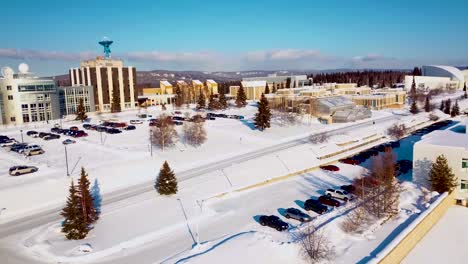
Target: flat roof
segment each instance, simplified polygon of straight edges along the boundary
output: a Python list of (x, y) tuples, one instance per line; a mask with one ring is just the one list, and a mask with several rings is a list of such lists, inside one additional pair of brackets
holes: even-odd
[(436, 130), (422, 137), (422, 139), (415, 144), (435, 145), (440, 146), (444, 146), (464, 148), (468, 148), (468, 134), (464, 133), (460, 133), (454, 132), (450, 130)]

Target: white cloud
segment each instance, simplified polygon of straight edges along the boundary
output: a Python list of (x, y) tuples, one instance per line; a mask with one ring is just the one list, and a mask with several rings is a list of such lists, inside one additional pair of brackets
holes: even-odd
[(95, 57), (97, 55), (93, 52), (81, 52), (77, 53), (69, 52), (49, 51), (45, 51), (22, 49), (10, 49), (8, 48), (4, 49), (0, 48), (0, 58), (4, 58), (26, 60), (30, 59), (45, 60), (57, 60), (70, 61), (88, 59)]

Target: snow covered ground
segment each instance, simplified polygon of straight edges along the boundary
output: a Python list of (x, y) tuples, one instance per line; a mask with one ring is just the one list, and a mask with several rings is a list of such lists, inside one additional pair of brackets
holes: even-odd
[[(292, 228), (290, 232), (280, 233), (259, 225), (255, 218), (261, 214), (280, 214), (284, 208), (293, 207), (300, 208), (306, 199), (322, 195), (324, 189), (350, 183), (352, 179), (363, 172), (363, 167), (340, 164), (340, 173), (330, 173), (318, 170), (239, 193), (230, 190), (261, 182), (299, 170), (312, 167), (328, 160), (318, 160), (317, 156), (345, 149), (361, 143), (367, 137), (374, 134), (382, 135), (397, 119), (411, 127), (427, 120), (427, 113), (422, 113), (416, 116), (402, 116), (369, 126), (346, 131), (346, 135), (333, 136), (327, 144), (313, 145), (308, 142), (234, 164), (227, 168), (210, 172), (180, 182), (178, 195), (170, 197), (162, 197), (153, 192), (147, 192), (104, 206), (102, 217), (88, 237), (81, 241), (66, 241), (60, 231), (58, 221), (0, 240), (0, 255), (3, 247), (13, 247), (17, 254), (23, 254), (33, 257), (37, 261), (55, 262), (144, 263), (173, 263), (179, 261), (194, 263), (214, 263), (223, 256), (225, 263), (237, 256), (236, 262), (257, 263), (286, 260), (292, 258), (294, 263), (300, 263), (297, 245), (291, 243), (290, 233), (299, 225), (292, 220), (288, 220)], [(287, 127), (274, 123), (273, 128), (262, 134), (240, 120), (219, 119), (207, 122), (208, 142), (200, 148), (185, 147), (181, 142), (174, 148), (165, 152), (156, 151), (153, 157), (149, 156), (146, 126), (116, 135), (108, 135), (101, 146), (99, 133), (90, 130), (90, 136), (69, 147), (69, 157), (73, 166), (77, 162), (76, 168), (72, 175), (76, 177), (80, 166), (85, 166), (92, 179), (98, 178), (104, 193), (140, 183), (154, 180), (163, 160), (167, 159), (176, 172), (209, 162), (236, 155), (323, 130), (349, 126), (351, 124), (339, 124), (328, 126), (315, 123)], [(63, 203), (70, 180), (64, 174), (63, 146), (58, 141), (46, 142), (38, 140), (47, 151), (45, 155), (31, 158), (30, 162), (40, 167), (40, 173), (16, 178), (0, 175), (0, 201), (8, 201), (8, 207), (0, 217), (0, 222), (19, 215)], [(403, 212), (395, 219), (378, 228), (369, 228), (370, 232), (357, 236), (345, 235), (339, 227), (340, 216), (352, 207), (351, 203), (347, 206), (316, 218), (315, 223), (323, 227), (332, 239), (338, 253), (333, 262), (344, 263), (364, 261), (382, 247), (421, 210), (420, 192), (414, 184), (407, 182), (402, 201)], [(28, 161), (19, 155), (0, 150), (0, 158), (14, 164)], [(231, 109), (231, 113), (245, 115), (249, 120), (255, 112), (255, 108), (251, 106), (245, 109)], [(391, 111), (374, 111), (376, 119), (394, 116)], [(121, 120), (134, 119), (135, 113), (123, 113), (118, 116)], [(204, 245), (200, 248), (191, 249), (197, 240), (197, 233)], [(83, 253), (78, 249), (87, 243), (93, 252)], [(18, 130), (9, 130), (1, 134), (18, 135)], [(205, 199), (221, 193), (229, 193), (219, 198)], [(198, 206), (203, 199), (203, 214)], [(357, 141), (349, 145), (342, 146), (344, 142)], [(33, 197), (24, 193), (40, 193)]]
[(408, 264), (427, 263), (445, 263), (458, 264), (467, 263), (468, 255), (467, 247), (468, 243), (468, 231), (466, 227), (466, 221), (468, 218), (468, 208), (460, 206), (452, 206), (440, 220), (416, 246), (409, 254), (402, 263)]

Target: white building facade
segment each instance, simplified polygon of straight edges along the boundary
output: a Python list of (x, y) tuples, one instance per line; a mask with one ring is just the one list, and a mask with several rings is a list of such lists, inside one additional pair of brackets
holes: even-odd
[(455, 199), (466, 202), (468, 199), (468, 134), (454, 132), (450, 130), (437, 130), (423, 137), (423, 139), (414, 145), (413, 162), (413, 177), (416, 183), (426, 183), (429, 178), (432, 163), (434, 163), (439, 155), (444, 155), (448, 162), (449, 167), (451, 168), (457, 179), (458, 185), (455, 190)]
[(72, 86), (68, 87), (58, 87), (59, 100), (60, 104), (60, 112), (62, 116), (67, 115), (76, 114), (79, 105), (81, 100), (83, 100), (83, 104), (86, 112), (95, 112), (94, 91), (93, 86)]

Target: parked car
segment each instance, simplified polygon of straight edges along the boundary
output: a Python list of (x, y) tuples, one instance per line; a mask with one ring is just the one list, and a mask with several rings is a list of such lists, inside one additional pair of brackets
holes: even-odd
[(305, 201), (304, 205), (304, 209), (308, 211), (312, 210), (313, 211), (319, 214), (323, 214), (323, 213), (327, 212), (328, 208), (317, 200), (313, 199), (309, 199)]
[(69, 128), (69, 130), (73, 131), (77, 131), (80, 129), (76, 126), (73, 126)]
[(272, 215), (268, 216), (265, 215), (261, 216), (260, 215), (259, 221), (262, 226), (268, 226), (277, 230), (278, 231), (283, 231), (288, 229), (288, 224), (281, 220), (279, 217)]
[(38, 168), (33, 166), (26, 166), (23, 165), (19, 166), (14, 166), (9, 169), (9, 174), (13, 176), (17, 176), (25, 174), (32, 173), (38, 171)]
[(128, 130), (135, 130), (136, 128), (134, 125), (130, 125), (125, 128), (123, 129)]
[(172, 119), (173, 120), (184, 121), (184, 117), (177, 116), (173, 116)]
[(24, 149), (28, 144), (26, 143), (17, 143), (9, 147), (9, 150), (14, 152), (18, 152), (18, 153)]
[(289, 219), (291, 218), (297, 220), (301, 222), (308, 222), (312, 220), (312, 218), (308, 215), (296, 208), (287, 208), (285, 212), (285, 217)]
[(338, 167), (334, 165), (323, 165), (325, 166), (320, 166), (321, 169), (329, 171), (339, 171), (339, 167)]
[(22, 149), (17, 152), (21, 153), (25, 154), (23, 155), (29, 156), (31, 151), (43, 150), (42, 149), (39, 145), (35, 145), (35, 144), (33, 145), (28, 145), (26, 146)]
[(93, 126), (90, 124), (83, 124), (83, 128), (87, 130), (88, 130)]
[(53, 127), (52, 129), (51, 127), (51, 132), (54, 133), (60, 134), (62, 131), (62, 129), (57, 127)]
[(43, 138), (48, 135), (50, 134), (46, 132), (40, 132), (38, 135), (39, 138)]
[(217, 117), (226, 118), (227, 118), (229, 117), (225, 114), (218, 114)]
[(36, 131), (27, 131), (26, 135), (33, 137), (37, 137), (38, 136), (38, 132)]
[(216, 120), (216, 118), (212, 116), (206, 116), (206, 118), (204, 119), (211, 120)]
[(339, 207), (341, 205), (339, 201), (336, 200), (331, 197), (325, 195), (318, 197), (318, 201), (323, 204), (326, 205), (337, 207)]
[(342, 200), (347, 201), (352, 199), (352, 197), (349, 193), (344, 190), (327, 189), (325, 192), (326, 195), (330, 197), (336, 198)]
[(15, 139), (9, 139), (4, 141), (2, 141), (4, 142), (0, 144), (1, 147), (10, 147), (18, 143)]
[(97, 126), (96, 131), (101, 132), (107, 132), (107, 128), (104, 126)]
[(117, 134), (122, 132), (122, 131), (116, 128), (109, 128), (105, 131), (109, 134)]
[(174, 114), (179, 114), (179, 115), (183, 113), (180, 111), (175, 111)]
[(66, 145), (72, 144), (76, 143), (76, 141), (71, 139), (67, 139), (62, 142), (65, 146)]
[(10, 139), (8, 136), (0, 135), (0, 143), (2, 143), (2, 141), (5, 141)]
[(339, 188), (347, 192), (353, 194), (351, 193), (355, 193), (356, 189), (354, 185), (344, 185)]
[(77, 130), (79, 131), (75, 131), (75, 132), (72, 136), (76, 138), (81, 137), (85, 137), (89, 135), (84, 131), (82, 130)]
[(143, 121), (141, 120), (130, 120), (130, 124), (143, 124)]
[(40, 155), (46, 152), (42, 149), (33, 149), (35, 150), (31, 150), (27, 152), (24, 152), (25, 155), (28, 156)]
[(174, 121), (174, 123), (173, 121), (174, 125), (183, 125), (183, 122), (179, 121)]
[(340, 159), (339, 162), (346, 164), (354, 165), (358, 165), (360, 164), (359, 160), (351, 158), (346, 158), (344, 159)]
[(60, 137), (60, 135), (54, 134), (50, 134), (42, 138), (45, 140), (59, 139)]
[(67, 135), (70, 130), (68, 129), (61, 129), (59, 133), (65, 135)]

